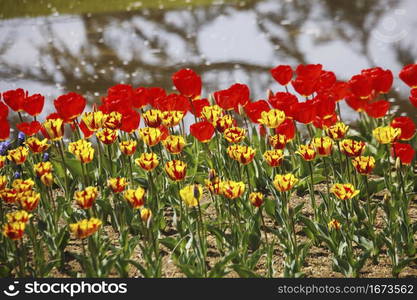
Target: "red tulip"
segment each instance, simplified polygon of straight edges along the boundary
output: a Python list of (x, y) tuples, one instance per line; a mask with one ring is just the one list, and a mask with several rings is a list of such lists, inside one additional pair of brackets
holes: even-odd
[(388, 70), (383, 70), (383, 69), (379, 67), (375, 67), (370, 69), (362, 70), (361, 74), (362, 74), (370, 78), (372, 82), (373, 88), (376, 92), (386, 94), (384, 93), (388, 93), (392, 86), (393, 80), (393, 75), (391, 71), (387, 69)]
[(350, 107), (356, 111), (360, 112), (364, 111), (368, 103), (368, 102), (366, 99), (362, 99), (357, 96), (353, 94), (350, 95), (345, 98), (346, 102)]
[(8, 115), (9, 110), (7, 105), (6, 105), (2, 102), (0, 102), (0, 119), (5, 119), (9, 116)]
[(308, 101), (304, 102), (298, 103), (294, 105), (295, 107), (294, 111), (295, 111), (294, 119), (299, 122), (305, 124), (307, 124), (312, 123), (316, 116), (316, 106), (313, 101)]
[(173, 83), (179, 92), (183, 95), (192, 99), (199, 97), (201, 95), (202, 83), (201, 77), (197, 73), (190, 69), (182, 69), (172, 75), (172, 79)]
[(45, 97), (40, 94), (35, 94), (25, 98), (23, 104), (23, 110), (32, 116), (36, 116), (40, 114), (42, 112), (44, 105), (44, 98)]
[(401, 128), (401, 134), (399, 138), (401, 140), (409, 140), (415, 135), (416, 127), (412, 119), (408, 117), (404, 116), (400, 116), (393, 119), (391, 123), (391, 127), (396, 128)]
[(282, 123), (276, 128), (275, 129), (276, 134), (279, 135), (279, 134), (284, 135), (286, 136), (286, 140), (288, 141), (293, 139), (295, 135), (296, 129), (296, 127), (293, 120), (288, 118), (286, 119), (285, 119), (283, 123)]
[(139, 127), (140, 121), (140, 115), (137, 111), (133, 110), (129, 111), (131, 112), (125, 112), (122, 117), (122, 123), (120, 129), (121, 130), (128, 133), (131, 133)]
[(335, 113), (336, 105), (336, 104), (331, 95), (319, 94), (312, 100), (316, 106), (316, 113), (318, 117), (322, 118), (326, 118), (331, 116)]
[(300, 64), (296, 69), (297, 78), (300, 79), (305, 80), (309, 80), (313, 81), (317, 80), (320, 76), (322, 71), (322, 65), (320, 64), (310, 64), (304, 65)]
[(330, 90), (336, 102), (345, 99), (349, 94), (349, 86), (346, 82), (342, 82), (340, 81), (334, 84)]
[(293, 117), (294, 114), (293, 111), (294, 104), (298, 103), (298, 100), (296, 96), (290, 93), (282, 92), (278, 92), (275, 94), (270, 94), (268, 101), (271, 105), (273, 108), (281, 110), (285, 112), (286, 116)]
[[(389, 110), (391, 105), (388, 101), (384, 100), (379, 100), (372, 103), (367, 103), (364, 107), (364, 109), (368, 116), (369, 116), (376, 119), (377, 118), (381, 118), (385, 116)], [(363, 100), (358, 100), (361, 101)]]
[(338, 115), (334, 112), (334, 113), (325, 117), (316, 116), (314, 120), (313, 121), (313, 125), (317, 128), (322, 129), (330, 127), (337, 123), (338, 119)]
[(401, 163), (406, 165), (410, 165), (415, 155), (415, 151), (410, 144), (407, 144), (395, 142), (394, 144), (393, 142), (393, 147), (392, 156), (395, 157), (399, 157)]
[(9, 138), (10, 134), (10, 128), (9, 123), (7, 119), (0, 119), (0, 141), (3, 141)]
[(209, 122), (205, 121), (203, 121), (191, 125), (190, 128), (190, 133), (201, 142), (207, 142), (211, 139), (214, 134), (215, 130), (214, 126)]
[(363, 98), (367, 98), (371, 95), (373, 91), (373, 87), (372, 80), (368, 76), (362, 75), (355, 75), (350, 79), (348, 83), (351, 90), (353, 94), (354, 94), (358, 97)]
[(291, 67), (288, 65), (278, 65), (278, 66), (270, 70), (270, 72), (272, 76), (279, 84), (283, 85), (287, 85), (291, 80), (293, 75), (293, 71)]
[(80, 95), (71, 91), (70, 93), (63, 95), (59, 96), (58, 98), (54, 100), (54, 105), (58, 114), (65, 122), (69, 122), (73, 120), (82, 114), (86, 105), (86, 99)]
[(114, 86), (109, 88), (107, 92), (107, 96), (102, 98), (102, 104), (98, 109), (102, 111), (107, 114), (115, 111), (121, 113), (122, 115), (126, 113), (129, 114), (133, 107), (134, 100), (138, 102), (138, 98), (135, 94), (132, 87), (130, 85), (122, 84), (118, 84)]
[(237, 83), (227, 89), (214, 92), (214, 97), (217, 105), (218, 105), (225, 110), (230, 110), (234, 109), (237, 112), (239, 112), (239, 105), (244, 106), (249, 102), (250, 95), (250, 91), (248, 87), (244, 84)]
[(417, 109), (417, 88), (415, 88), (410, 91), (410, 95), (409, 99), (412, 105), (416, 107)]
[(184, 114), (191, 109), (190, 101), (184, 96), (182, 95), (175, 94), (171, 94), (169, 95), (164, 97), (160, 97), (155, 100), (154, 103), (154, 107), (162, 111), (180, 111), (184, 112)]
[(293, 87), (297, 93), (303, 96), (308, 96), (312, 94), (315, 91), (317, 82), (316, 80), (307, 80), (300, 78), (297, 77), (296, 79), (291, 82), (291, 83)]
[(26, 135), (28, 136), (32, 136), (39, 132), (42, 126), (38, 121), (34, 121), (30, 122), (26, 122), (20, 123), (16, 125), (17, 129), (22, 132)]
[(322, 70), (319, 79), (318, 77), (318, 82), (316, 88), (317, 91), (327, 90), (333, 87), (333, 86), (336, 82), (336, 77), (334, 73), (330, 71), (328, 71)]
[(137, 109), (139, 109), (149, 104), (149, 99), (148, 92), (147, 88), (143, 87), (138, 87), (134, 92), (135, 96), (133, 98), (132, 106)]
[(27, 92), (20, 88), (15, 90), (10, 90), (3, 93), (3, 98), (6, 104), (14, 111), (19, 112), (23, 110), (23, 105), (24, 101), (27, 96)]
[(91, 137), (94, 133), (94, 131), (90, 131), (90, 130), (87, 126), (83, 120), (79, 123), (79, 128), (80, 128), (83, 134), (85, 140), (86, 139), (87, 139)]
[(148, 103), (153, 107), (155, 107), (155, 102), (158, 98), (167, 96), (166, 95), (166, 93), (164, 89), (163, 88), (155, 87), (151, 87), (147, 89), (147, 93)]
[(403, 67), (399, 74), (400, 79), (410, 87), (412, 88), (416, 88), (417, 86), (417, 64), (410, 64)]
[(209, 99), (200, 99), (192, 101), (191, 106), (191, 111), (197, 118), (201, 118), (201, 114), (202, 110), (205, 106), (209, 106), (210, 104), (211, 103), (207, 100)]
[(270, 109), (269, 105), (268, 104), (265, 100), (261, 100), (254, 102), (250, 102), (244, 107), (245, 111), (246, 114), (253, 123), (259, 123), (259, 121), (258, 121), (261, 117), (261, 113), (264, 111), (269, 111)]

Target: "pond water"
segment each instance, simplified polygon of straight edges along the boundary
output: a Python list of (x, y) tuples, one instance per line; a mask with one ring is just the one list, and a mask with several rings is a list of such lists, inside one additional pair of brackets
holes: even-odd
[[(353, 0), (349, 1), (321, 0), (311, 1), (279, 0), (166, 0), (162, 1), (94, 0), (74, 1), (71, 7), (61, 0), (37, 1), (29, 0), (23, 1), (3, 0), (0, 4), (0, 91), (22, 87), (32, 93), (42, 93), (50, 100), (67, 91), (75, 91), (84, 95), (91, 101), (98, 101), (108, 88), (117, 83), (127, 83), (135, 86), (160, 86), (172, 91), (171, 74), (180, 68), (191, 67), (203, 77), (205, 95), (217, 89), (223, 89), (236, 82), (245, 83), (251, 87), (251, 97), (255, 100), (265, 98), (267, 88), (277, 91), (280, 87), (273, 82), (269, 74), (269, 69), (278, 64), (322, 63), (325, 69), (334, 71), (340, 80), (347, 80), (362, 69), (377, 66), (391, 69), (396, 77), (396, 89), (390, 94), (403, 114), (413, 110), (407, 99), (408, 88), (398, 80), (398, 73), (403, 65), (414, 62), (417, 56), (417, 41), (415, 37), (417, 0)], [(345, 113), (353, 118), (353, 114), (346, 108)]]

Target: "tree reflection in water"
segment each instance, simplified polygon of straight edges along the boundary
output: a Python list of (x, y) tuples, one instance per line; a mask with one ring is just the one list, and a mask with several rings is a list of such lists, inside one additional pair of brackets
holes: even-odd
[[(133, 11), (26, 19), (5, 20), (0, 22), (2, 29), (0, 37), (0, 81), (7, 82), (0, 85), (1, 89), (15, 88), (14, 83), (24, 80), (34, 83), (40, 93), (44, 86), (57, 85), (63, 89), (56, 92), (77, 91), (92, 99), (105, 93), (107, 88), (119, 82), (129, 83), (135, 86), (159, 86), (172, 89), (170, 75), (181, 67), (189, 67), (201, 74), (207, 91), (224, 88), (238, 80), (251, 85), (253, 98), (263, 98), (268, 87), (274, 86), (268, 72), (271, 66), (281, 63), (296, 64), (300, 63), (321, 62), (329, 69), (335, 70), (340, 79), (348, 79), (353, 73), (344, 71), (345, 67), (358, 73), (362, 68), (380, 65), (397, 73), (401, 66), (413, 62), (416, 56), (416, 41), (409, 35), (402, 37), (402, 27), (388, 33), (376, 32), (387, 15), (395, 17), (397, 21), (401, 16), (393, 16), (396, 8), (415, 7), (415, 2), (403, 0), (336, 1), (332, 0), (302, 1), (247, 0), (238, 3), (180, 8), (171, 10), (159, 9), (144, 9)], [(238, 45), (228, 49), (223, 56), (212, 59), (207, 45), (200, 40), (208, 35), (204, 31), (218, 21), (232, 18), (242, 16), (243, 23), (235, 29), (237, 35), (244, 35), (251, 25), (252, 29), (247, 36), (247, 44), (256, 55), (243, 59), (234, 55), (244, 50)], [(230, 46), (230, 42), (221, 38), (228, 23), (220, 21), (220, 25), (210, 32), (213, 42), (209, 47), (221, 49), (224, 42)], [(21, 63), (21, 56), (12, 53), (17, 44), (26, 48), (18, 53), (36, 54), (32, 63)], [(382, 46), (393, 58), (392, 62), (375, 60), (374, 51)], [(360, 63), (351, 62), (349, 57), (337, 57), (346, 50), (361, 58)], [(316, 53), (312, 59), (311, 52), (324, 45), (329, 47), (331, 55)], [(40, 21), (35, 28), (35, 38), (25, 30)], [(403, 99), (400, 110), (407, 111), (412, 107)], [(398, 97), (397, 90), (389, 96)], [(268, 57), (263, 57), (265, 53), (273, 53)], [(71, 35), (75, 31), (79, 37)], [(256, 43), (261, 38), (262, 44)], [(400, 94), (404, 99), (407, 94)], [(79, 43), (79, 47), (72, 47)]]

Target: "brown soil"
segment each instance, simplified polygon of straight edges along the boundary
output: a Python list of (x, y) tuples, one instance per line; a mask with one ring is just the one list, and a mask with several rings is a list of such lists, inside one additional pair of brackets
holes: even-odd
[[(332, 263), (331, 254), (324, 245), (320, 245), (311, 247), (303, 269), (307, 277), (344, 277), (341, 273), (335, 272), (332, 268)], [(391, 264), (389, 259), (383, 248), (377, 264), (373, 264), (369, 259), (361, 271), (360, 276), (369, 278), (382, 277), (391, 277)], [(174, 263), (168, 249), (161, 245), (161, 252), (163, 256), (163, 277), (186, 277)], [(79, 264), (70, 254), (74, 252), (78, 254), (81, 250), (81, 243), (77, 240), (72, 240), (66, 249), (67, 259), (67, 269), (81, 273), (81, 268)], [(274, 277), (283, 277), (283, 255), (277, 243), (276, 244), (274, 252), (273, 264), (275, 272)], [(290, 203), (292, 207), (304, 202), (303, 214), (307, 216), (312, 215), (312, 210), (310, 204), (309, 196), (300, 197), (294, 194), (291, 198)], [(208, 262), (211, 267), (219, 260), (220, 255), (215, 246), (215, 238), (212, 236), (208, 236), (209, 249)], [(417, 277), (417, 265), (416, 261), (404, 269), (399, 277)], [(262, 256), (255, 270), (256, 273), (262, 276), (266, 276), (266, 258)], [(118, 238), (118, 234), (114, 232), (111, 226), (105, 226), (104, 230), (112, 243), (117, 244)], [(417, 222), (417, 198), (411, 204), (409, 212), (413, 222)], [(205, 212), (203, 217), (206, 219), (212, 219), (215, 217), (213, 205), (209, 207)], [(132, 258), (140, 263), (144, 262), (140, 249), (137, 247)], [(301, 225), (297, 224), (296, 228), (298, 239), (301, 241), (307, 239), (302, 231)], [(379, 210), (376, 227), (378, 231), (382, 228), (383, 217), (383, 212)], [(129, 273), (129, 277), (143, 277), (136, 269), (132, 267)], [(68, 273), (64, 273), (54, 270), (51, 276), (60, 277), (69, 277)], [(271, 227), (275, 226), (273, 221), (267, 217), (265, 217), (267, 227)], [(325, 191), (326, 188), (324, 184), (315, 186), (316, 190)], [(225, 277), (240, 277), (233, 270)], [(268, 237), (269, 241), (274, 240), (274, 235), (268, 232)], [(118, 276), (115, 272), (111, 277)], [(264, 236), (262, 233), (262, 238), (264, 241)], [(171, 231), (175, 229), (172, 226)], [(202, 202), (208, 201), (207, 199)]]

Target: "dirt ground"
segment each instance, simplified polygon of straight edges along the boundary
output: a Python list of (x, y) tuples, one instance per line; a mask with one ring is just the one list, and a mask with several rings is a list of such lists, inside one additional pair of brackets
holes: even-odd
[[(323, 245), (311, 247), (302, 271), (309, 277), (344, 277), (341, 273), (333, 271), (332, 264), (331, 254)], [(392, 277), (390, 260), (383, 248), (379, 257), (378, 264), (373, 264), (369, 259), (361, 271), (360, 277), (375, 278), (387, 278)], [(163, 258), (163, 277), (176, 278), (186, 276), (175, 266), (168, 249), (161, 245)], [(274, 252), (273, 262), (275, 273), (274, 277), (283, 277), (283, 255), (277, 243)], [(310, 203), (309, 196), (299, 197), (293, 193), (290, 202), (293, 207), (304, 201), (303, 214), (308, 216), (312, 214)], [(208, 264), (213, 265), (219, 260), (220, 254), (215, 247), (215, 240), (213, 236), (208, 236), (209, 249)], [(399, 277), (408, 277), (417, 278), (417, 259), (411, 265), (403, 269)], [(66, 249), (66, 253), (76, 252), (80, 252), (81, 249), (79, 240), (71, 240)], [(266, 268), (265, 266), (266, 258), (262, 256), (255, 270), (258, 275), (266, 275)], [(77, 261), (68, 254), (67, 267), (73, 270), (81, 272), (81, 269)], [(112, 242), (117, 245), (118, 235), (113, 230), (111, 226), (105, 226), (104, 229)], [(413, 222), (417, 222), (417, 198), (411, 202), (410, 209), (410, 215)], [(214, 217), (214, 209), (211, 205), (205, 212), (203, 218), (208, 219)], [(138, 246), (135, 253), (132, 258), (140, 263), (144, 260)], [(306, 239), (304, 234), (300, 225), (296, 225), (297, 237), (301, 241)], [(129, 277), (141, 277), (141, 274), (134, 268), (130, 268)], [(378, 212), (376, 227), (381, 229), (382, 223), (382, 212)], [(59, 277), (67, 277), (69, 276), (54, 269), (52, 276)], [(273, 221), (266, 216), (265, 218), (267, 227), (275, 226)], [(239, 277), (237, 273), (232, 271), (225, 277)], [(324, 184), (315, 186), (315, 190), (325, 190)], [(268, 238), (271, 242), (273, 235), (268, 232)], [(263, 233), (261, 238), (265, 239)], [(117, 275), (115, 272), (112, 277)]]

